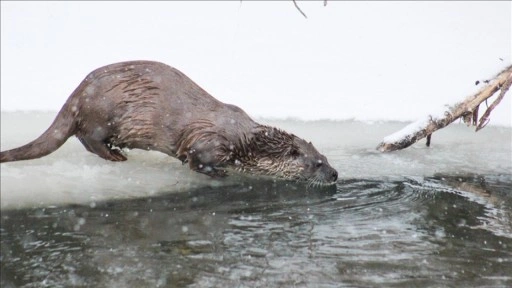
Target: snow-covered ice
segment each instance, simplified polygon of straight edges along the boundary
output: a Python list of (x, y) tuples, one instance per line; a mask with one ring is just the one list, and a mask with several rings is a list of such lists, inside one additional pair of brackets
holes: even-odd
[[(317, 121), (279, 120), (257, 119), (262, 123), (280, 127), (312, 142), (328, 159), (331, 165), (338, 170), (340, 179), (398, 178), (406, 176), (430, 176), (437, 173), (456, 174), (472, 173), (485, 174), (512, 174), (512, 127), (489, 126), (477, 133), (462, 124), (454, 124), (433, 134), (431, 147), (427, 149), (423, 140), (404, 150), (391, 153), (380, 153), (374, 149), (383, 137), (403, 128), (408, 123), (400, 122)], [(57, 151), (45, 157), (33, 160), (1, 164), (1, 208), (59, 204), (66, 203), (87, 203), (93, 206), (96, 201), (117, 198), (129, 198), (187, 191), (196, 187), (212, 185), (216, 186), (233, 184), (240, 180), (239, 175), (220, 180), (213, 180), (206, 176), (191, 171), (177, 160), (158, 152), (135, 150), (129, 151), (128, 161), (116, 163), (104, 160), (86, 151), (78, 140), (72, 137)], [(56, 112), (1, 112), (1, 149), (5, 150), (25, 144), (39, 136), (50, 124), (55, 116)]]

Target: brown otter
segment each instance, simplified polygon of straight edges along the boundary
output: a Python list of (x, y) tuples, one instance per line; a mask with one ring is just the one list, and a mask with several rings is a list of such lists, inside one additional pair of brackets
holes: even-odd
[(155, 150), (162, 152), (189, 164), (192, 170), (214, 177), (227, 176), (225, 168), (247, 173), (269, 175), (286, 179), (306, 181), (319, 184), (333, 184), (337, 179), (337, 171), (330, 166), (325, 156), (319, 153), (311, 143), (279, 129), (256, 123), (239, 107), (218, 101), (180, 71), (162, 63), (147, 61), (132, 61), (108, 65), (91, 72), (72, 93), (49, 128), (38, 139), (18, 148), (0, 152), (0, 162), (34, 159), (50, 154), (64, 144), (70, 136), (75, 135), (87, 150), (105, 159), (113, 161), (123, 161), (127, 159), (120, 148)]

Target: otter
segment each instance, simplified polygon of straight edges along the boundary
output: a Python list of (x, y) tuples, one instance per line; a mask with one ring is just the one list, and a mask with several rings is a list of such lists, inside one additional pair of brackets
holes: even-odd
[(267, 175), (289, 180), (306, 181), (311, 184), (326, 185), (335, 184), (338, 172), (330, 166), (325, 156), (319, 153), (312, 143), (277, 128), (259, 124), (253, 120), (239, 107), (221, 102), (213, 97), (179, 70), (163, 63), (151, 61), (130, 61), (106, 65), (90, 73), (71, 94), (48, 129), (34, 141), (15, 149), (0, 152), (0, 163), (40, 158), (58, 149), (70, 137), (75, 135), (87, 150), (108, 161), (127, 161), (124, 148), (152, 150), (162, 152), (178, 159), (195, 171), (213, 177), (225, 177), (229, 169), (248, 174)]

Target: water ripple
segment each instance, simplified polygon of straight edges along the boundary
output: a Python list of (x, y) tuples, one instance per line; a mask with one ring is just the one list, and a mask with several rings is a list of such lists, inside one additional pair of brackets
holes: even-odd
[(436, 175), (432, 177), (405, 177), (397, 179), (342, 179), (336, 187), (314, 190), (294, 184), (270, 181), (246, 182), (226, 187), (211, 187), (148, 198), (99, 202), (94, 205), (79, 205), (2, 211), (1, 240), (2, 286), (37, 287), (234, 287), (277, 287), (460, 286), (510, 286), (512, 279), (511, 194), (512, 176)]

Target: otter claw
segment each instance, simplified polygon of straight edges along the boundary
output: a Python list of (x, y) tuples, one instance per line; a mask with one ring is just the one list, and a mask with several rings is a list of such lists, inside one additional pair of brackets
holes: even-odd
[(220, 178), (228, 176), (228, 175), (227, 171), (223, 169), (219, 169), (214, 167), (210, 165), (207, 165), (199, 164), (195, 170), (194, 168), (195, 171), (209, 176), (213, 178)]
[(112, 157), (108, 160), (115, 161), (126, 161), (127, 159), (127, 157), (123, 155), (121, 151), (117, 149), (112, 149), (114, 150), (110, 150), (110, 155)]
[(228, 176), (228, 174), (226, 170), (220, 169), (216, 169), (214, 168), (208, 175), (212, 177), (213, 178), (222, 178)]

